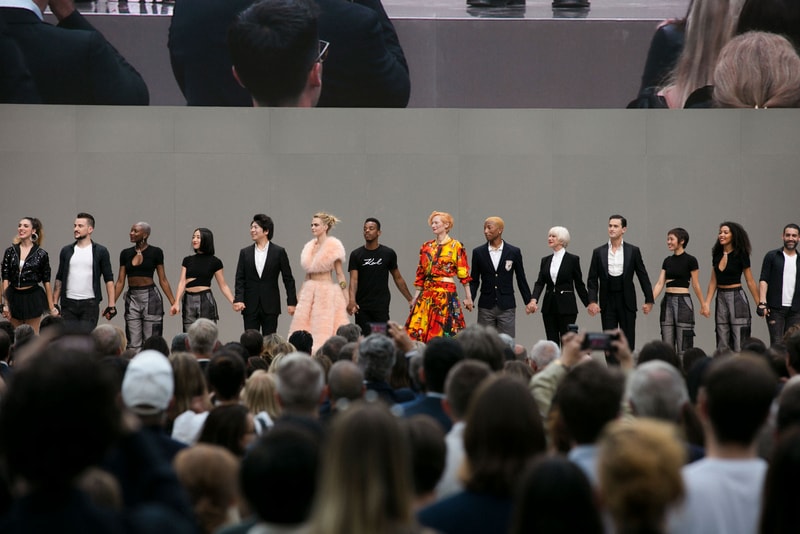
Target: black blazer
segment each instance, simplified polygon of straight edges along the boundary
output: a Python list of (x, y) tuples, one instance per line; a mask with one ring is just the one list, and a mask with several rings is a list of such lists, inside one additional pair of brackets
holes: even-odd
[(532, 298), (539, 300), (542, 290), (546, 288), (546, 297), (544, 303), (539, 306), (542, 314), (560, 314), (569, 315), (578, 313), (575, 295), (576, 291), (584, 306), (588, 306), (589, 302), (587, 290), (582, 278), (582, 274), (579, 257), (566, 251), (554, 283), (550, 275), (550, 269), (554, 254), (542, 258), (539, 274), (533, 290)]
[[(318, 25), (319, 38), (331, 43), (322, 72), (322, 87), (318, 107), (406, 107), (410, 94), (410, 81), (407, 63), (394, 28), (379, 0), (316, 0), (320, 10)], [(173, 74), (189, 106), (252, 106), (252, 101), (247, 91), (233, 78), (227, 44), (227, 30), (238, 14), (252, 4), (255, 0), (176, 0), (169, 30), (168, 45)]]
[(0, 17), (6, 22), (5, 33), (16, 41), (33, 78), (42, 102), (48, 104), (62, 104), (81, 105), (92, 104), (115, 105), (148, 105), (149, 95), (146, 84), (140, 75), (77, 10), (55, 26), (42, 22), (33, 12), (26, 9), (2, 7), (0, 11)]
[(531, 292), (525, 276), (522, 255), (520, 249), (504, 241), (502, 254), (496, 271), (491, 260), (488, 243), (473, 249), (471, 279), (470, 285), (471, 295), (475, 298), (480, 287), (480, 296), (477, 301), (478, 308), (492, 308), (496, 306), (503, 310), (511, 309), (516, 307), (513, 282), (515, 275), (520, 293), (525, 305), (531, 300)]
[[(783, 272), (785, 259), (781, 248), (768, 252), (765, 256), (762, 265), (760, 280), (767, 283), (766, 301), (769, 307), (774, 308), (780, 308), (782, 304), (783, 280)], [(800, 269), (798, 267), (795, 282), (795, 291), (792, 299), (791, 310), (795, 312), (800, 311)]]
[(295, 283), (291, 270), (287, 254), (284, 248), (270, 242), (264, 269), (260, 278), (255, 265), (255, 244), (241, 249), (237, 265), (235, 284), (234, 302), (242, 302), (253, 312), (260, 304), (263, 311), (269, 314), (281, 314), (278, 278), (279, 274), (283, 281), (287, 296), (287, 306), (295, 306), (297, 303)]
[[(635, 312), (637, 308), (635, 288), (633, 282), (634, 273), (636, 274), (645, 297), (645, 303), (653, 303), (654, 301), (651, 282), (645, 268), (639, 247), (623, 242), (623, 294), (626, 307), (631, 311)], [(602, 310), (607, 301), (608, 279), (608, 243), (593, 250), (587, 283), (589, 302), (598, 302)], [(598, 298), (598, 287), (599, 289), (599, 301)]]

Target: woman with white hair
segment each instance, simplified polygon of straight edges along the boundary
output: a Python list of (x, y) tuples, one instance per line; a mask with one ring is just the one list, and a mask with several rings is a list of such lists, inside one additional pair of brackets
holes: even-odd
[[(575, 296), (576, 291), (585, 307), (589, 304), (587, 289), (583, 281), (579, 257), (566, 251), (571, 238), (568, 230), (561, 226), (555, 226), (548, 231), (548, 245), (554, 253), (542, 259), (539, 275), (533, 289), (530, 309), (533, 314), (541, 308), (547, 339), (560, 345), (562, 336), (568, 331), (568, 325), (575, 323), (578, 311)], [(539, 305), (539, 297), (544, 289), (546, 296), (544, 304)]]

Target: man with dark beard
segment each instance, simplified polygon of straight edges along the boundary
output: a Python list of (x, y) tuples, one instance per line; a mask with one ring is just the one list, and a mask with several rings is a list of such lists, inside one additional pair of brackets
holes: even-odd
[(785, 226), (783, 233), (783, 247), (767, 253), (763, 261), (759, 285), (759, 301), (757, 309), (758, 315), (766, 318), (771, 345), (782, 341), (783, 336), (788, 329), (796, 324), (800, 323), (800, 300), (796, 249), (800, 235), (800, 226), (792, 223)]

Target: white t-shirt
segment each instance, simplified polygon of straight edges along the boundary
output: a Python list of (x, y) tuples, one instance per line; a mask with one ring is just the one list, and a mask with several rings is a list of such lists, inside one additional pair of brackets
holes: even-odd
[(92, 245), (81, 248), (77, 246), (73, 246), (73, 254), (70, 260), (66, 288), (66, 297), (75, 300), (82, 300), (96, 298), (99, 296), (94, 295), (93, 280), (93, 262)]

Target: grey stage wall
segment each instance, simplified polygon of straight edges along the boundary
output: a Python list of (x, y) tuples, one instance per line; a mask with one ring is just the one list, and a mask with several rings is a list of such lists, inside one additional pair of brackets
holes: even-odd
[[(665, 235), (670, 227), (683, 226), (692, 234), (688, 250), (699, 258), (704, 292), (710, 269), (710, 251), (720, 222), (729, 218), (743, 223), (753, 239), (756, 277), (764, 252), (779, 245), (782, 226), (797, 218), (796, 172), (800, 165), (800, 115), (796, 111), (463, 110), (286, 110), (0, 106), (0, 165), (1, 173), (0, 228), (10, 244), (19, 218), (28, 214), (42, 219), (47, 233), (45, 247), (55, 259), (61, 246), (70, 242), (75, 212), (90, 211), (97, 217), (96, 239), (110, 248), (116, 269), (119, 251), (128, 245), (129, 226), (142, 219), (153, 225), (152, 244), (165, 248), (167, 277), (176, 288), (182, 257), (190, 253), (190, 235), (196, 226), (212, 228), (229, 283), (232, 287), (238, 250), (249, 243), (248, 225), (254, 212), (266, 212), (276, 220), (275, 241), (288, 249), (295, 274), (302, 281), (299, 252), (310, 236), (309, 225), (313, 212), (326, 209), (344, 220), (334, 231), (349, 251), (360, 244), (363, 218), (376, 215), (384, 224), (382, 241), (398, 250), (400, 272), (412, 282), (419, 245), (432, 236), (425, 220), (432, 209), (451, 211), (457, 223), (452, 234), (471, 248), (482, 242), (482, 220), (492, 214), (506, 219), (506, 240), (523, 248), (530, 283), (534, 282), (541, 257), (547, 254), (546, 233), (552, 225), (566, 225), (572, 233), (571, 251), (581, 256), (585, 273), (591, 249), (605, 242), (607, 215), (618, 211), (630, 219), (626, 239), (642, 247), (645, 261), (654, 283), (666, 254)], [(526, 316), (520, 306), (517, 319), (519, 341), (529, 347), (544, 334), (540, 316)], [(242, 324), (214, 287), (221, 304), (222, 340), (237, 339)], [(658, 312), (638, 319), (638, 343), (659, 337)], [(697, 317), (698, 346), (714, 349), (713, 320)], [(393, 290), (392, 317), (402, 322), (408, 313), (399, 294)], [(599, 330), (601, 321), (581, 311), (578, 321), (584, 329)], [(181, 330), (176, 316), (164, 322), (167, 337)], [(754, 319), (754, 335), (768, 337), (763, 320)], [(278, 331), (286, 335), (290, 317), (282, 314)]]

